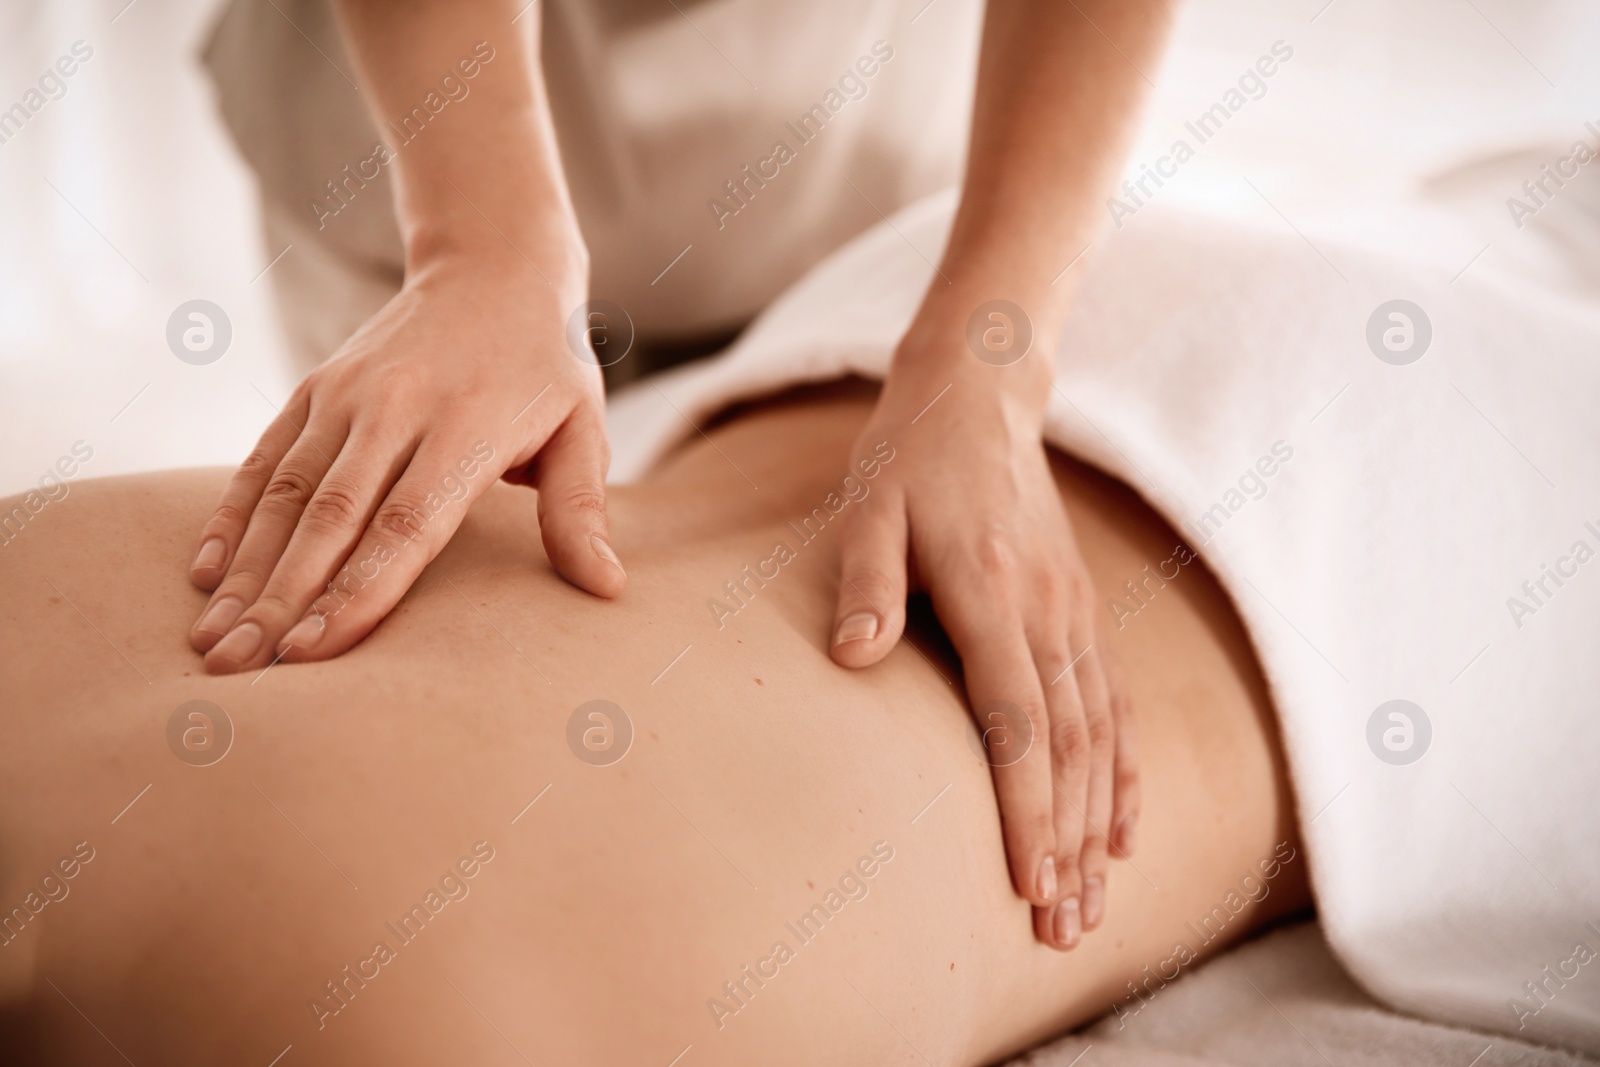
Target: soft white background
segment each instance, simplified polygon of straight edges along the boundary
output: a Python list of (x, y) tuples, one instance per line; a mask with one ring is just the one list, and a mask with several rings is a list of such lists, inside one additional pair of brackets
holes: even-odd
[[(279, 250), (261, 247), (253, 185), (214, 115), (208, 86), (194, 58), (216, 8), (208, 0), (9, 0), (0, 10), (0, 109), (9, 107), (78, 39), (92, 45), (95, 55), (18, 135), (0, 146), (0, 493), (24, 489), (80, 438), (96, 450), (84, 475), (239, 461), (292, 385), (273, 317), (269, 278), (256, 277)], [(1600, 65), (1591, 62), (1600, 33), (1600, 5), (1567, 0), (1189, 0), (1176, 46), (1161, 70), (1148, 72), (1159, 88), (1130, 167), (1152, 160), (1279, 38), (1295, 47), (1295, 59), (1159, 195), (1307, 232), (1350, 232), (1351, 205), (1378, 199), (1403, 203), (1425, 178), (1466, 157), (1571, 144), (1600, 113)], [(1521, 234), (1510, 226), (1503, 202), (1538, 166), (1515, 163), (1499, 187), (1477, 194), (1483, 230), (1460, 235), (1459, 261), (1475, 270), (1517, 270)], [(231, 317), (235, 337), (224, 359), (205, 368), (182, 364), (165, 347), (165, 321), (179, 303), (197, 297), (213, 300)], [(1368, 239), (1404, 243), (1404, 229), (1369, 226)]]
[[(238, 461), (273, 412), (251, 384), (279, 403), (292, 385), (282, 362), (267, 281), (250, 282), (266, 263), (258, 238), (253, 184), (214, 117), (207, 83), (194, 59), (214, 5), (192, 0), (139, 0), (115, 19), (126, 0), (21, 0), (0, 7), (0, 107), (9, 107), (78, 39), (94, 48), (94, 55), (68, 82), (65, 96), (46, 105), (0, 151), (0, 481), (0, 493), (23, 489), (81, 438), (95, 449), (84, 477), (148, 468)], [(234, 338), (226, 357), (209, 367), (192, 367), (175, 359), (165, 345), (165, 319), (178, 304), (200, 296), (223, 306), (233, 322)]]

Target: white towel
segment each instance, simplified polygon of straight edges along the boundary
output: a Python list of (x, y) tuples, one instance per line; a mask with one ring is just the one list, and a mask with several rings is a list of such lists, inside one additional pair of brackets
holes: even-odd
[[(1064, 336), (1045, 430), (1050, 443), (1128, 482), (1192, 542), (1232, 595), (1260, 655), (1280, 716), (1321, 920), (1334, 953), (1371, 994), (1391, 1006), (1444, 1021), (1600, 1052), (1600, 877), (1600, 655), (1600, 418), (1600, 311), (1477, 268), (1458, 278), (1409, 248), (1406, 259), (1291, 230), (1252, 229), (1168, 213), (1154, 206), (1096, 247)], [(610, 414), (616, 480), (635, 478), (669, 444), (730, 401), (848, 373), (880, 378), (939, 256), (955, 201), (948, 193), (912, 206), (834, 254), (773, 305), (725, 356), (644, 382), (614, 398)], [(1422, 321), (1413, 311), (1411, 353), (1391, 353), (1382, 342), (1404, 343), (1405, 322), (1380, 315), (1369, 346), (1369, 319), (1394, 299), (1423, 308), (1432, 338), (1414, 363), (1385, 362), (1419, 351)]]

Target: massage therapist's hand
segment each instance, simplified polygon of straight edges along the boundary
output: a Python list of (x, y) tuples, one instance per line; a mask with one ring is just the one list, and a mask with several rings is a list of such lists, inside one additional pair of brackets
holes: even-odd
[(196, 585), (214, 592), (189, 636), (212, 674), (263, 668), (281, 653), (285, 663), (328, 659), (358, 643), (386, 616), (455, 531), (473, 502), (499, 477), (537, 487), (540, 533), (552, 565), (575, 586), (611, 598), (623, 590), (626, 575), (608, 544), (604, 481), (608, 457), (599, 369), (576, 358), (564, 342), (567, 313), (582, 301), (581, 290), (561, 295), (514, 255), (488, 268), (444, 262), (422, 270), (338, 352), (303, 381), (231, 480), (213, 517), (205, 524), (191, 574)]
[[(1175, 0), (1017, 0), (986, 5), (966, 169), (958, 210), (921, 305), (897, 349), (877, 409), (856, 451), (886, 439), (897, 452), (841, 532), (842, 570), (832, 658), (844, 666), (865, 666), (886, 656), (903, 631), (909, 569), (926, 589), (963, 662), (969, 699), (988, 747), (1012, 882), (1033, 908), (1034, 935), (1044, 944), (1068, 949), (1104, 918), (1109, 849), (1129, 853), (1138, 810), (1133, 720), (1117, 664), (1097, 635), (1095, 595), (1045, 459), (1040, 430), (1055, 365), (1050, 343), (1062, 335), (1086, 257), (1104, 230), (1104, 202), (1124, 168), (1142, 97), (1170, 26)], [(1004, 300), (1024, 316), (1034, 342), (1003, 367), (975, 357), (966, 333), (994, 300)]]
[[(953, 346), (917, 340), (915, 327), (902, 348), (853, 456), (868, 456), (877, 442), (888, 441), (894, 454), (841, 530), (842, 565), (832, 656), (841, 666), (862, 667), (883, 659), (903, 634), (908, 581), (924, 586), (964, 665), (967, 692), (991, 762), (1013, 885), (1034, 907), (1035, 933), (1046, 944), (1070, 949), (1104, 917), (1108, 847), (1130, 852), (1138, 806), (1132, 718), (1120, 675), (1097, 631), (1096, 596), (1048, 465), (1041, 437), (1042, 407), (1050, 384), (1021, 366), (997, 368), (976, 361), (958, 337)], [(1026, 390), (996, 384), (1006, 375), (1025, 376)]]

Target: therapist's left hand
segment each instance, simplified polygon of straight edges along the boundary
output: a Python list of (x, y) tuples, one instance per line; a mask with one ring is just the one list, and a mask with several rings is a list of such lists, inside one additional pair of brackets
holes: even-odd
[(963, 663), (969, 699), (988, 747), (1015, 891), (1034, 905), (1036, 936), (1054, 948), (1071, 948), (1104, 917), (1108, 849), (1130, 852), (1138, 804), (1132, 717), (1121, 676), (1097, 630), (1095, 593), (1048, 464), (1040, 433), (1050, 360), (1042, 351), (1029, 357), (1035, 367), (998, 368), (979, 362), (960, 344), (904, 340), (871, 419), (858, 439), (851, 458), (889, 455), (868, 495), (850, 510), (841, 532), (841, 577), (831, 656), (844, 667), (863, 667), (880, 661), (896, 645), (905, 627), (907, 593), (913, 582), (925, 588)]

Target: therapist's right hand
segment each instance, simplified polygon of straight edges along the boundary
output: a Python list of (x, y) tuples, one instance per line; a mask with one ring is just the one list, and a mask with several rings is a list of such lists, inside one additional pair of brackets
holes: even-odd
[(603, 385), (598, 367), (577, 357), (565, 342), (568, 316), (584, 300), (582, 292), (558, 292), (527, 264), (517, 260), (492, 264), (436, 263), (408, 278), (403, 289), (326, 363), (304, 379), (232, 479), (200, 537), (190, 578), (212, 594), (189, 636), (213, 674), (331, 658), (356, 645), (384, 619), (455, 532), (471, 504), (499, 477), (538, 489), (538, 519), (545, 550), (555, 569), (576, 586), (604, 598), (620, 595), (627, 578), (608, 541), (604, 480), (609, 457), (603, 418)]

